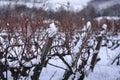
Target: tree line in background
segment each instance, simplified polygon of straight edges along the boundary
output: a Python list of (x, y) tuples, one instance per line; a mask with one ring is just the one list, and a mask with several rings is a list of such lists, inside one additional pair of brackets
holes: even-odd
[[(42, 8), (48, 5), (47, 2), (47, 0), (43, 1), (44, 0), (37, 0), (42, 2), (37, 2), (33, 0), (33, 4), (35, 3), (39, 3), (43, 5), (41, 8), (37, 9), (33, 6), (33, 8), (29, 8), (25, 5), (15, 5), (15, 7), (13, 8), (10, 8), (10, 6), (9, 4), (8, 6), (9, 8), (6, 7), (2, 8), (0, 8), (0, 13), (1, 11), (2, 15), (7, 15), (7, 10), (10, 9), (9, 10), (11, 9), (11, 13), (12, 12), (17, 15), (21, 13), (21, 11), (26, 10), (27, 14), (33, 13), (33, 15), (37, 13), (42, 14), (43, 12), (44, 14), (45, 12), (44, 17), (49, 18), (53, 18), (57, 19), (56, 18), (58, 19), (59, 16), (59, 19), (65, 16), (69, 16), (70, 20), (71, 18), (74, 19), (73, 21), (77, 19), (81, 20), (82, 18), (86, 18), (87, 22), (89, 20), (91, 20), (97, 17), (104, 16), (118, 16), (119, 18), (120, 14), (120, 10), (119, 6), (120, 7), (119, 3), (104, 9), (99, 10), (99, 9), (97, 10), (95, 6), (94, 7), (96, 1), (98, 5), (99, 1), (96, 0), (90, 1), (86, 7), (85, 7), (80, 11), (76, 11), (76, 12), (64, 9), (67, 7), (68, 9), (70, 6), (70, 5), (69, 1), (67, 5), (65, 5), (59, 4), (62, 6), (56, 11), (55, 11), (51, 9), (47, 10), (47, 11)], [(20, 0), (13, 0), (17, 2), (18, 1)], [(70, 13), (66, 15), (65, 15), (66, 13)], [(24, 0), (27, 2), (30, 2), (28, 1)], [(57, 14), (56, 17), (55, 16), (55, 14)], [(104, 3), (105, 1), (105, 0), (103, 1)], [(101, 2), (102, 0), (100, 1)], [(109, 0), (106, 0), (107, 1)], [(80, 17), (77, 17), (78, 16)]]

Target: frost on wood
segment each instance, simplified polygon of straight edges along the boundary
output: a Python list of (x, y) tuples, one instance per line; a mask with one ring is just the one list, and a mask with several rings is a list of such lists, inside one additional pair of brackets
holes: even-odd
[(94, 68), (96, 63), (97, 63), (97, 57), (101, 47), (103, 37), (105, 36), (106, 28), (107, 30), (107, 25), (105, 24), (103, 24), (102, 28), (103, 28), (100, 34), (97, 38), (97, 45), (96, 45), (94, 53), (92, 58), (91, 62), (90, 66), (91, 64), (90, 69), (93, 71)]
[(88, 24), (84, 26), (82, 30), (83, 32), (80, 37), (79, 40), (73, 49), (73, 54), (77, 55), (75, 54), (79, 53), (80, 50), (83, 43), (89, 32), (91, 28), (91, 23), (89, 22), (86, 23)]
[(52, 23), (51, 25), (50, 23), (50, 28), (48, 30), (48, 37), (42, 50), (41, 59), (41, 63), (40, 63), (35, 67), (33, 76), (32, 77), (31, 76), (32, 80), (38, 80), (42, 70), (45, 65), (46, 60), (47, 56), (48, 55), (54, 39), (54, 37), (57, 31), (56, 27), (54, 23)]
[[(83, 30), (83, 34), (82, 32), (80, 39), (79, 37), (79, 40), (73, 49), (73, 50), (77, 50), (75, 51), (73, 51), (73, 55), (76, 55), (72, 57), (75, 59), (71, 62), (72, 66), (71, 65), (72, 71), (66, 71), (64, 75), (64, 80), (70, 79), (69, 78), (74, 74), (73, 78), (72, 76), (73, 80), (75, 77), (74, 76), (78, 75), (77, 72), (78, 71), (80, 71), (79, 75), (80, 75), (82, 76), (77, 79), (82, 79), (80, 80), (84, 79), (84, 75), (85, 77), (84, 72), (83, 70), (87, 62), (86, 63), (87, 59), (86, 61), (84, 57), (82, 59), (81, 56), (85, 53), (82, 53), (83, 49), (87, 46), (87, 40), (88, 40), (90, 36), (89, 37), (91, 30), (91, 23), (89, 22), (86, 23), (88, 24), (84, 26), (82, 30)], [(89, 56), (90, 55), (86, 56), (89, 57)]]

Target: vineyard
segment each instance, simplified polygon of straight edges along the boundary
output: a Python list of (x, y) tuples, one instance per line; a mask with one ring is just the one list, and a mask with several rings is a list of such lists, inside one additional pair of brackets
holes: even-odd
[(87, 19), (83, 18), (79, 19), (77, 13), (71, 13), (68, 11), (62, 11), (58, 13), (47, 13), (41, 9), (37, 11), (36, 9), (32, 8), (32, 11), (26, 8), (18, 6), (17, 7), (17, 8), (11, 10), (7, 9), (5, 12), (3, 11), (0, 12), (0, 79), (3, 80), (120, 80), (120, 44), (120, 18), (118, 17), (101, 17), (95, 18), (89, 21)]

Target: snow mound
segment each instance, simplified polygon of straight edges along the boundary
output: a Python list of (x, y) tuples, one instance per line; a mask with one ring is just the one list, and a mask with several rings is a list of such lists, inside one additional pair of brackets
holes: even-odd
[(116, 16), (101, 16), (103, 17), (98, 17), (94, 19), (98, 21), (99, 21), (103, 19), (112, 20), (120, 20), (120, 17)]

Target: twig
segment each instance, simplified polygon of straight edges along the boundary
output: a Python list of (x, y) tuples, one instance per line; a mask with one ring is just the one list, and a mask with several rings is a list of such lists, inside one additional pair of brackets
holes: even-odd
[(115, 56), (115, 58), (112, 62), (111, 64), (115, 64), (113, 63), (115, 62), (118, 57), (119, 59), (120, 54), (118, 54), (116, 58)]
[(68, 70), (64, 68), (50, 63), (47, 63), (50, 65), (61, 69), (66, 70)]
[(53, 80), (52, 79), (57, 71), (56, 70), (49, 80)]

